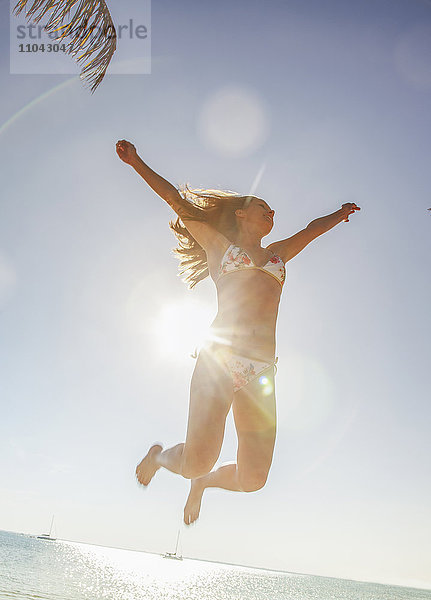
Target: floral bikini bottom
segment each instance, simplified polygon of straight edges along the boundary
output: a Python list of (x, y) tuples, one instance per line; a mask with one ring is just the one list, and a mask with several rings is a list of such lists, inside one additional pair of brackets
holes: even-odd
[[(229, 373), (232, 379), (233, 385), (233, 391), (236, 392), (258, 377), (262, 376), (262, 384), (265, 385), (268, 379), (263, 377), (264, 372), (274, 367), (274, 374), (276, 373), (278, 357), (271, 361), (264, 361), (243, 355), (234, 353), (230, 347), (219, 343), (212, 342), (204, 345), (203, 349), (208, 352), (217, 360), (218, 364), (222, 364)], [(192, 357), (197, 358), (196, 350)]]

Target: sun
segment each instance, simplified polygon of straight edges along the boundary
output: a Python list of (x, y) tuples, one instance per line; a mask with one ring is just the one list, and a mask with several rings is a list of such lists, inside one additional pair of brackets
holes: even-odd
[(160, 307), (159, 312), (154, 315), (152, 333), (155, 345), (163, 355), (167, 354), (180, 357), (188, 357), (201, 347), (208, 335), (211, 321), (214, 315), (212, 310), (201, 302), (194, 299), (185, 298), (181, 300), (164, 304)]

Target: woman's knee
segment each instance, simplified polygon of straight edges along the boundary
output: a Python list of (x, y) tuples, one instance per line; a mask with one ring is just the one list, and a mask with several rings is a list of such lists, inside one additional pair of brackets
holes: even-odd
[(242, 491), (247, 492), (252, 492), (257, 491), (261, 489), (265, 486), (267, 479), (268, 475), (267, 471), (256, 471), (254, 472), (241, 474), (241, 472), (238, 473), (239, 482)]
[(181, 467), (181, 474), (184, 478), (191, 479), (196, 479), (209, 473), (217, 460), (212, 457), (207, 455), (207, 456), (197, 453), (191, 454), (184, 452)]

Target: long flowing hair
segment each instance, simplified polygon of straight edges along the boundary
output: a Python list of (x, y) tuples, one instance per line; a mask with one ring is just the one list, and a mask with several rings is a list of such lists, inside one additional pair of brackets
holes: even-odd
[(183, 202), (182, 209), (178, 218), (174, 221), (169, 222), (170, 227), (173, 231), (178, 241), (178, 247), (172, 251), (180, 261), (179, 274), (191, 290), (198, 282), (206, 278), (209, 274), (206, 252), (198, 242), (194, 239), (185, 226), (185, 222), (189, 219), (207, 223), (231, 241), (235, 239), (238, 229), (235, 210), (246, 208), (254, 196), (243, 196), (231, 191), (207, 189), (190, 189), (187, 184), (180, 187), (179, 192)]

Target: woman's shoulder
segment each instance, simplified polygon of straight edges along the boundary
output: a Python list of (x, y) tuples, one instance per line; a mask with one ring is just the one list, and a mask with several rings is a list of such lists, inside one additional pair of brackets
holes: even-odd
[(188, 219), (184, 221), (185, 227), (193, 237), (205, 251), (207, 253), (220, 252), (224, 247), (226, 249), (231, 243), (223, 234), (207, 223), (195, 220)]
[(219, 273), (221, 264), (225, 255), (229, 249), (233, 246), (232, 242), (224, 236), (218, 239), (218, 242), (213, 245), (205, 250), (207, 258), (209, 272), (211, 276), (215, 282), (218, 277)]
[(208, 247), (205, 251), (207, 255), (208, 263), (216, 263), (220, 264), (224, 256), (229, 248), (233, 245), (231, 241), (221, 234), (220, 233), (220, 237), (215, 240), (212, 245)]

